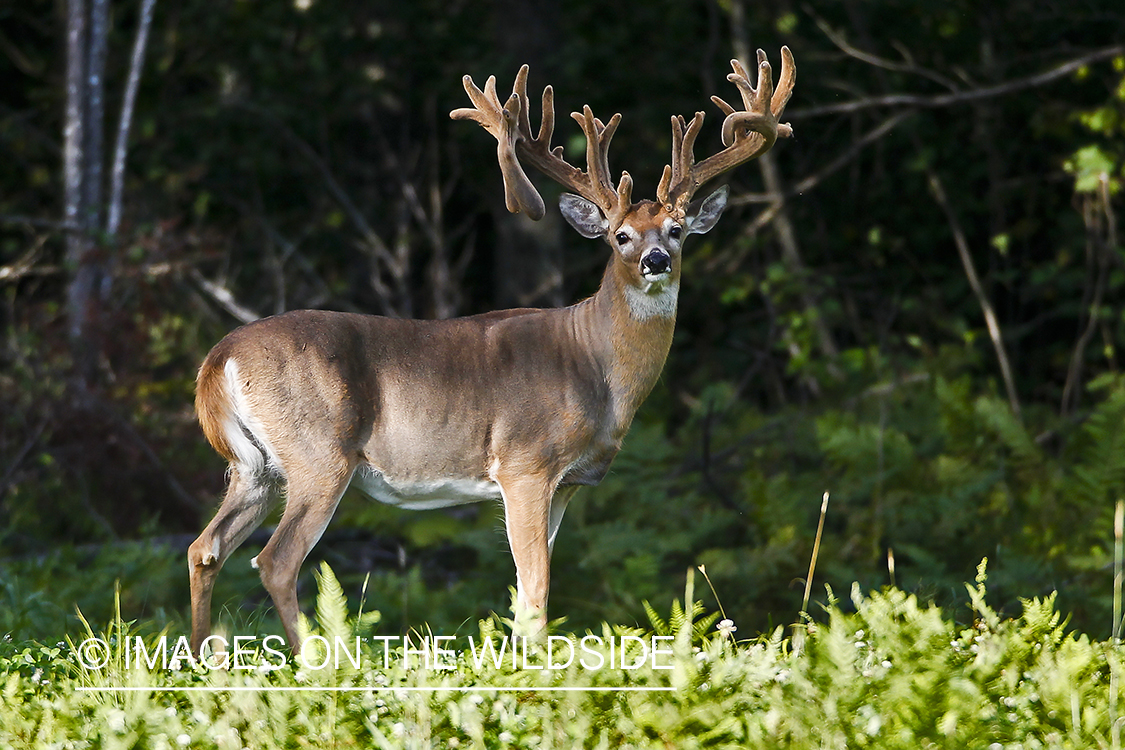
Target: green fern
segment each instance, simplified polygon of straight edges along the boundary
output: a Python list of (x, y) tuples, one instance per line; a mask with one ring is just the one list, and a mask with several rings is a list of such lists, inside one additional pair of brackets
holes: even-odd
[(338, 637), (346, 641), (354, 635), (354, 627), (349, 623), (347, 598), (337, 578), (327, 562), (322, 562), (319, 571), (314, 572), (318, 588), (316, 603), (316, 615), (321, 634), (332, 643)]
[(668, 620), (663, 619), (647, 600), (642, 603), (654, 634), (661, 636), (674, 636), (690, 621), (692, 625), (692, 642), (699, 642), (709, 635), (712, 627), (721, 615), (717, 612), (707, 612), (705, 605), (700, 601), (694, 601), (690, 619), (678, 599), (672, 602), (670, 615)]
[(1072, 470), (1075, 485), (1071, 488), (1081, 499), (1097, 504), (1122, 492), (1125, 480), (1125, 379), (1115, 378), (1107, 384), (1103, 382), (1096, 383), (1090, 390), (1108, 389), (1107, 397), (1091, 412), (1082, 425), (1079, 438), (1074, 445), (1082, 459)]
[(647, 617), (654, 633), (662, 636), (672, 634), (666, 621), (660, 616), (652, 606), (649, 601), (645, 600), (642, 603)]
[(978, 565), (975, 586), (966, 583), (965, 587), (969, 595), (972, 608), (977, 614), (981, 622), (985, 624), (989, 630), (994, 630), (999, 627), (1001, 620), (999, 615), (986, 601), (986, 588), (988, 559), (984, 557)]
[(993, 396), (982, 396), (975, 401), (974, 406), (975, 414), (994, 435), (998, 438), (1009, 453), (1012, 460), (1020, 469), (1041, 467), (1045, 459), (1041, 449), (1035, 442), (1024, 423), (1016, 415), (1008, 404)]

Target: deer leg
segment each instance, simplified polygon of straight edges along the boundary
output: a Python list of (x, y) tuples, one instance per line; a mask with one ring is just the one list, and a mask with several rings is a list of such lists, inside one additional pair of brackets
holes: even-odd
[(193, 653), (198, 656), (204, 641), (211, 633), (210, 609), (213, 586), (219, 571), (226, 560), (260, 523), (273, 504), (275, 495), (266, 478), (260, 473), (236, 466), (231, 469), (230, 481), (223, 501), (218, 512), (201, 534), (190, 546), (188, 552), (188, 563), (191, 598), (192, 632), (190, 645)]
[(546, 609), (550, 579), (550, 549), (548, 531), (554, 488), (553, 484), (535, 476), (505, 476), (498, 471), (495, 479), (500, 484), (505, 512), (505, 526), (516, 569), (517, 585), (516, 624), (517, 635), (534, 635), (544, 631), (547, 620)]
[(270, 595), (285, 631), (286, 639), (294, 655), (299, 654), (301, 645), (298, 636), (298, 622), (299, 612), (296, 585), (301, 565), (326, 528), (353, 473), (356, 465), (340, 456), (337, 462), (326, 462), (293, 468), (289, 467), (288, 476), (286, 507), (278, 526), (265, 547), (256, 559), (262, 582)]

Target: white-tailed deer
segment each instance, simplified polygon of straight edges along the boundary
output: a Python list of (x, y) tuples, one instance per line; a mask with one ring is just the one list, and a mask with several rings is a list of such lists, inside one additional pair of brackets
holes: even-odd
[(608, 149), (621, 115), (604, 124), (587, 108), (575, 115), (587, 138), (587, 171), (570, 166), (550, 144), (554, 118), (552, 88), (544, 89), (539, 135), (530, 132), (526, 65), (519, 71), (511, 97), (501, 105), (492, 76), (482, 92), (467, 75), (463, 84), (475, 108), (454, 110), (450, 117), (476, 121), (496, 138), (508, 209), (541, 219), (545, 204), (521, 168), (521, 159), (577, 194), (563, 194), (559, 209), (581, 236), (605, 239), (612, 252), (598, 292), (567, 308), (506, 310), (452, 320), (427, 321), (305, 310), (260, 320), (233, 331), (211, 350), (198, 374), (196, 408), (206, 438), (230, 464), (229, 484), (220, 510), (189, 550), (193, 649), (197, 654), (210, 631), (210, 597), (219, 568), (283, 493), (286, 505), (277, 529), (255, 561), (294, 651), (299, 650), (296, 581), (301, 564), (326, 527), (346, 486), (355, 485), (378, 500), (414, 510), (501, 499), (517, 580), (517, 606), (537, 630), (545, 624), (551, 550), (565, 507), (579, 486), (597, 484), (606, 473), (639, 406), (659, 377), (672, 341), (681, 271), (681, 244), (688, 234), (708, 232), (728, 202), (725, 186), (697, 203), (690, 201), (701, 184), (761, 154), (792, 130), (777, 120), (790, 97), (796, 70), (789, 50), (782, 47), (782, 70), (776, 91), (764, 52), (758, 51), (758, 87), (736, 60), (728, 77), (742, 93), (743, 111), (713, 97), (724, 114), (722, 151), (696, 164), (692, 149), (705, 115), (672, 118), (672, 156), (658, 187), (658, 201), (631, 202), (631, 178), (624, 172), (615, 188), (608, 168)]

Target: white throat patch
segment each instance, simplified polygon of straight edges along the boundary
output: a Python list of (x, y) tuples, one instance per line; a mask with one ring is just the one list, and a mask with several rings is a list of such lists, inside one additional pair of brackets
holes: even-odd
[(657, 289), (654, 284), (650, 284), (647, 289), (641, 289), (631, 286), (627, 286), (625, 296), (631, 313), (635, 319), (646, 320), (659, 317), (669, 318), (676, 316), (679, 285), (678, 281)]

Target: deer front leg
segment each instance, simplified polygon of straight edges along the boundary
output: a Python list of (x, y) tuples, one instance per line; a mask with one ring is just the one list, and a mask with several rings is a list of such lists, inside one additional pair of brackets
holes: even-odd
[(505, 512), (505, 525), (517, 575), (516, 636), (534, 636), (544, 631), (547, 623), (546, 609), (550, 580), (550, 554), (548, 528), (554, 484), (540, 477), (521, 475), (510, 475), (498, 470), (493, 478), (500, 484)]

